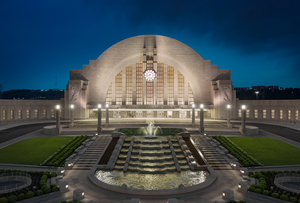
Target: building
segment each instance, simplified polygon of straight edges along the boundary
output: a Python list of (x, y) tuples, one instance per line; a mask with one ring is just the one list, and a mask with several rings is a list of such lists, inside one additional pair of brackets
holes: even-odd
[[(226, 105), (230, 104), (235, 107), (235, 93), (230, 76), (230, 70), (219, 70), (216, 65), (211, 65), (210, 60), (204, 60), (192, 49), (186, 45), (174, 39), (163, 36), (155, 35), (144, 35), (126, 39), (114, 45), (108, 49), (95, 60), (91, 60), (89, 65), (84, 65), (82, 70), (70, 70), (70, 77), (65, 94), (65, 110), (71, 104), (76, 105), (75, 118), (80, 119), (85, 119), (93, 116), (93, 109), (97, 109), (97, 104), (109, 104), (110, 113), (110, 117), (158, 117), (189, 118), (191, 114), (192, 103), (199, 109), (199, 104), (204, 104), (206, 118), (220, 119), (227, 117)], [(70, 115), (70, 111), (65, 111), (64, 115), (67, 119)], [(233, 115), (235, 115), (235, 108), (233, 108)]]

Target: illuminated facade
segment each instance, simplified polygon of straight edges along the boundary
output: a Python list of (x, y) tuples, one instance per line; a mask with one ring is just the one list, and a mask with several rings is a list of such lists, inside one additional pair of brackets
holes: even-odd
[[(188, 118), (193, 104), (199, 108), (199, 103), (204, 104), (205, 108), (205, 117), (210, 118), (226, 118), (227, 114), (226, 107), (227, 104), (234, 106), (236, 101), (235, 94), (230, 77), (230, 70), (219, 70), (216, 65), (211, 65), (209, 60), (203, 60), (196, 52), (186, 45), (174, 39), (162, 36), (154, 35), (144, 35), (126, 39), (114, 45), (108, 49), (96, 60), (91, 60), (89, 65), (84, 65), (82, 70), (70, 70), (70, 77), (65, 94), (65, 117), (69, 118), (69, 113), (66, 107), (73, 103), (76, 107), (75, 117), (79, 119), (91, 118), (93, 109), (96, 109), (98, 103), (110, 105), (110, 117), (157, 117)], [(232, 111), (232, 115), (235, 115), (235, 107)]]

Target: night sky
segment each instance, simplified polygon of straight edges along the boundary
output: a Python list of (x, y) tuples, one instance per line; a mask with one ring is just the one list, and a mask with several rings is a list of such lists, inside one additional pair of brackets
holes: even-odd
[(89, 64), (89, 60), (95, 60), (107, 49), (114, 44), (124, 39), (138, 35), (151, 34), (164, 35), (178, 40), (193, 48), (204, 60), (211, 60), (211, 64), (218, 65), (218, 69), (230, 69), (234, 87), (249, 87), (259, 85), (277, 85), (281, 87), (300, 87), (300, 0), (238, 0), (234, 1), (226, 0), (209, 0), (205, 1), (197, 0), (173, 1), (153, 0), (149, 1), (137, 0), (122, 0), (118, 1), (110, 0), (52, 0), (48, 1), (34, 0), (0, 0), (0, 51), (1, 68), (0, 81), (5, 90), (16, 89), (48, 89), (52, 88), (65, 89), (68, 82), (70, 69), (82, 69), (82, 65)]

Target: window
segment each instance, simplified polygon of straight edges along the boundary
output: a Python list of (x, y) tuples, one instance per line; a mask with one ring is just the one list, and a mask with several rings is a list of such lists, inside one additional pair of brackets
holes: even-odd
[(288, 120), (291, 120), (291, 110), (288, 110)]
[[(146, 103), (152, 105), (154, 101), (153, 97), (154, 93), (154, 84), (153, 86), (154, 82), (152, 81), (146, 81)], [(153, 62), (152, 60), (148, 60), (146, 64), (146, 70), (151, 69), (153, 69)]]
[(27, 109), (26, 112), (26, 118), (29, 119), (30, 119), (30, 110)]
[(167, 104), (169, 105), (173, 105), (174, 103), (174, 68), (168, 65), (167, 70), (167, 85), (168, 83), (167, 90), (168, 90), (167, 95), (168, 96), (167, 99)]
[(126, 68), (126, 105), (132, 105), (132, 66), (130, 66)]
[(43, 118), (46, 118), (46, 109), (43, 109)]
[(190, 86), (190, 84), (188, 84), (188, 104), (194, 104), (194, 101), (193, 92)]
[(106, 99), (106, 103), (110, 105), (112, 104), (112, 85), (111, 83), (107, 92)]
[(256, 108), (254, 111), (254, 118), (258, 118), (258, 110)]
[(142, 105), (143, 103), (143, 64), (144, 63), (140, 62), (136, 64), (136, 101), (137, 105)]
[(280, 110), (280, 119), (283, 119), (283, 110)]
[(271, 118), (274, 119), (275, 119), (275, 110), (273, 108), (271, 111)]
[(22, 119), (22, 110), (18, 110), (18, 118), (21, 119)]
[(61, 119), (62, 115), (62, 109), (60, 109), (59, 112), (59, 116)]
[(116, 77), (115, 83), (116, 99), (116, 105), (122, 105), (122, 70)]
[(295, 112), (295, 120), (299, 120), (299, 111), (297, 109)]
[(238, 117), (241, 118), (242, 116), (242, 112), (240, 108), (238, 111)]
[(11, 110), (11, 113), (10, 118), (13, 119), (14, 119), (14, 110)]
[(55, 116), (53, 108), (51, 111), (51, 118), (54, 118)]
[(263, 112), (263, 118), (266, 119), (267, 117), (267, 110), (264, 109)]
[(249, 118), (250, 116), (250, 110), (248, 108), (246, 111), (246, 118)]
[(183, 105), (184, 103), (184, 77), (179, 71), (178, 74), (178, 103), (179, 105)]
[(38, 110), (36, 108), (34, 111), (34, 117), (37, 118), (38, 118)]
[(6, 120), (6, 110), (3, 110), (3, 120)]
[(157, 104), (159, 105), (163, 105), (164, 101), (164, 64), (162, 63), (158, 63), (157, 66)]

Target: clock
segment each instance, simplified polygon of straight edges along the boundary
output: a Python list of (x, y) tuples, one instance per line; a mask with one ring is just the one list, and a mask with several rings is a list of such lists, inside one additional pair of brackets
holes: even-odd
[(144, 75), (144, 78), (148, 81), (153, 81), (156, 77), (156, 72), (154, 70), (150, 69), (148, 70), (146, 70), (143, 75)]

